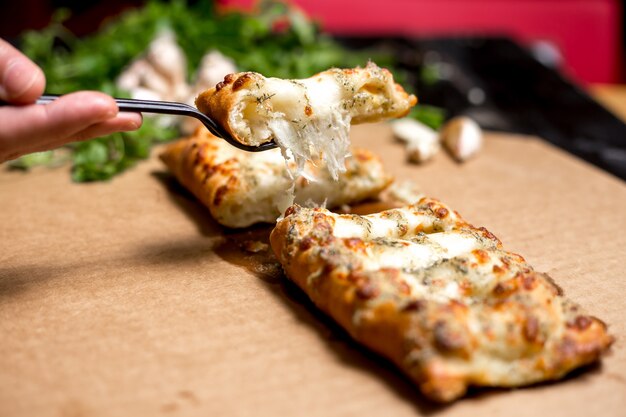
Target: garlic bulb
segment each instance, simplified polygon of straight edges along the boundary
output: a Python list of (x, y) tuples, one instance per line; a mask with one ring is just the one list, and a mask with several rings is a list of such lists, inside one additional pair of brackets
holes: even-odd
[(202, 59), (196, 77), (196, 81), (193, 88), (198, 93), (214, 86), (223, 80), (226, 75), (237, 72), (237, 69), (233, 61), (219, 52), (220, 51), (213, 50), (206, 54)]
[(146, 58), (152, 65), (157, 72), (168, 80), (170, 85), (175, 86), (186, 83), (186, 57), (183, 51), (176, 41), (174, 33), (168, 30), (162, 32), (150, 43)]
[(186, 82), (186, 59), (184, 53), (177, 43), (172, 32), (166, 31), (158, 35), (150, 44), (144, 56), (133, 61), (120, 75), (116, 82), (117, 87), (132, 93), (134, 99), (137, 95), (137, 90), (142, 97), (146, 97), (146, 92), (140, 89), (151, 90), (154, 94), (151, 99), (158, 100), (185, 101), (189, 93), (189, 87)]
[[(214, 86), (218, 83), (222, 81), (227, 74), (235, 73), (238, 71), (233, 61), (219, 52), (214, 50), (206, 54), (202, 59), (195, 78), (196, 78), (194, 85), (188, 87), (187, 99), (185, 101), (188, 105), (195, 106), (195, 97), (203, 91)], [(191, 118), (185, 118), (180, 125), (182, 134), (191, 134), (202, 124), (198, 121)]]

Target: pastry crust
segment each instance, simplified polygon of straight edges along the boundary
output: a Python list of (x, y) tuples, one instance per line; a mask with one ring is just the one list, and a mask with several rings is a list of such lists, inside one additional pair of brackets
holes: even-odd
[(334, 124), (332, 112), (345, 112), (353, 124), (379, 121), (389, 118), (404, 117), (417, 102), (415, 95), (410, 95), (398, 84), (394, 82), (393, 77), (387, 69), (381, 68), (370, 62), (365, 68), (343, 69), (333, 68), (319, 73), (307, 79), (289, 80), (274, 78), (267, 78), (256, 72), (245, 72), (227, 75), (222, 82), (200, 94), (195, 102), (198, 109), (216, 121), (237, 140), (243, 144), (256, 146), (274, 139), (274, 130), (267, 126), (267, 120), (278, 117), (286, 117), (297, 131), (304, 131), (313, 124), (317, 124), (316, 129), (324, 129), (329, 123)]
[(561, 290), (547, 274), (537, 272), (520, 256), (503, 249), (499, 240), (486, 229), (470, 226), (458, 213), (436, 200), (424, 198), (414, 205), (366, 216), (334, 214), (324, 209), (308, 209), (293, 205), (271, 233), (271, 246), (289, 278), (305, 291), (317, 306), (332, 317), (359, 342), (390, 359), (410, 377), (428, 398), (441, 402), (451, 401), (463, 395), (469, 386), (489, 386), (512, 387), (561, 378), (573, 369), (595, 361), (608, 349), (613, 340), (602, 321), (586, 314), (579, 306), (563, 297)]
[[(278, 149), (256, 153), (251, 153), (236, 149), (223, 140), (214, 136), (205, 129), (199, 128), (193, 136), (178, 141), (167, 146), (160, 157), (179, 181), (195, 195), (210, 211), (215, 220), (221, 224), (233, 228), (246, 227), (259, 222), (274, 223), (281, 213), (279, 207), (288, 196), (287, 190), (294, 181), (288, 177), (287, 167)], [(376, 196), (392, 182), (392, 177), (385, 172), (379, 158), (368, 150), (353, 149), (353, 156), (345, 161), (346, 171), (339, 176), (338, 181), (334, 181), (326, 170), (308, 163), (303, 173), (308, 177), (314, 177), (317, 181), (309, 181), (304, 176), (295, 180), (295, 201), (301, 204), (313, 202), (331, 207), (355, 203)]]
[(292, 80), (265, 77), (257, 73), (250, 72), (227, 75), (224, 80), (215, 87), (200, 94), (195, 101), (198, 109), (218, 122), (237, 141), (250, 146), (257, 146), (272, 140), (280, 147), (286, 160), (295, 162), (292, 176), (299, 176), (306, 162), (323, 160), (326, 167), (335, 180), (344, 169), (344, 162), (349, 153), (349, 132), (351, 123), (373, 122), (406, 115), (417, 100), (415, 96), (407, 94), (401, 86), (395, 83), (390, 72), (370, 62), (365, 68), (343, 69), (330, 69), (306, 79)]

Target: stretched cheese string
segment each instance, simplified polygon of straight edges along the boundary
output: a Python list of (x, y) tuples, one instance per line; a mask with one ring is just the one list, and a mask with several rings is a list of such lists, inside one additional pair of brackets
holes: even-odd
[[(301, 125), (292, 121), (282, 112), (273, 112), (267, 123), (267, 127), (272, 133), (276, 142), (279, 146), (286, 161), (290, 175), (294, 179), (304, 174), (305, 162), (310, 161), (316, 164), (323, 164), (329, 172), (334, 180), (338, 179), (340, 173), (345, 172), (345, 158), (349, 156), (349, 133), (351, 118), (350, 113), (335, 105), (332, 109), (327, 109), (323, 117), (314, 117)], [(289, 166), (290, 161), (295, 162), (295, 169)], [(308, 176), (308, 180), (315, 181), (315, 177)]]

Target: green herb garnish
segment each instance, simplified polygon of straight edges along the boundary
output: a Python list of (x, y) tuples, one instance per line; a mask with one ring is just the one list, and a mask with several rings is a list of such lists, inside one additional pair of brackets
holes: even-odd
[[(128, 97), (127, 93), (116, 88), (113, 82), (128, 64), (145, 50), (159, 31), (166, 28), (174, 31), (179, 44), (186, 54), (190, 76), (208, 50), (215, 49), (234, 60), (238, 68), (281, 78), (303, 78), (333, 66), (350, 67), (365, 63), (370, 56), (356, 53), (348, 53), (329, 37), (321, 33), (315, 24), (298, 11), (278, 1), (260, 1), (258, 12), (252, 14), (235, 12), (221, 14), (217, 12), (211, 0), (201, 0), (188, 4), (183, 0), (169, 2), (151, 0), (143, 8), (127, 12), (105, 26), (93, 36), (77, 39), (61, 24), (68, 14), (64, 12), (58, 13), (53, 24), (41, 31), (25, 33), (22, 42), (22, 51), (44, 69), (47, 79), (47, 92), (60, 94), (81, 90), (99, 90), (118, 97)], [(178, 133), (176, 129), (159, 126), (158, 119), (145, 117), (143, 128), (135, 132), (118, 133), (84, 142), (68, 145), (72, 155), (72, 178), (76, 181), (91, 181), (108, 179), (134, 165), (137, 161), (148, 157), (153, 144), (175, 138)], [(10, 165), (24, 169), (44, 163), (42, 157), (24, 156)]]
[(437, 130), (441, 127), (445, 120), (446, 115), (444, 109), (438, 107), (427, 105), (422, 104), (418, 104), (412, 109), (408, 117), (413, 118), (430, 127), (435, 130)]
[[(149, 44), (160, 31), (166, 28), (173, 31), (179, 44), (187, 56), (188, 77), (192, 76), (202, 57), (212, 48), (233, 59), (240, 70), (258, 72), (268, 76), (284, 78), (303, 78), (332, 67), (352, 67), (364, 64), (369, 58), (384, 66), (390, 67), (393, 63), (389, 54), (347, 51), (331, 38), (320, 32), (317, 25), (300, 12), (277, 0), (261, 0), (255, 13), (230, 12), (225, 14), (217, 13), (212, 0), (200, 0), (189, 3), (184, 0), (171, 1), (150, 0), (143, 8), (126, 12), (91, 36), (78, 39), (61, 24), (69, 15), (63, 10), (57, 13), (51, 25), (44, 30), (26, 33), (22, 40), (22, 51), (41, 66), (47, 78), (47, 92), (61, 94), (81, 90), (97, 90), (119, 97), (128, 97), (127, 92), (116, 89), (114, 81), (127, 65), (145, 51)], [(73, 180), (80, 182), (110, 179), (149, 156), (152, 145), (175, 138), (179, 134), (176, 128), (162, 126), (157, 118), (145, 117), (142, 128), (134, 132), (125, 132), (67, 145), (71, 156)], [(28, 169), (37, 165), (58, 165), (60, 160), (55, 151), (39, 154), (27, 155), (9, 164), (13, 168)], [(443, 111), (430, 106), (418, 105), (410, 115), (434, 128), (438, 128), (443, 121)], [(397, 73), (397, 78), (401, 83), (405, 74)]]

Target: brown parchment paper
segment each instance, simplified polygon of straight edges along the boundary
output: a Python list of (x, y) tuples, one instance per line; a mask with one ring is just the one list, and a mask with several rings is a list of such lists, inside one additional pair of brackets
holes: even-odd
[(477, 158), (459, 166), (443, 152), (425, 167), (406, 164), (402, 146), (394, 142), (386, 125), (357, 126), (353, 131), (354, 143), (377, 150), (398, 180), (412, 179), (429, 195), (442, 199), (476, 225), (485, 226), (499, 237), (508, 249), (523, 254), (536, 269), (550, 273), (570, 298), (608, 323), (617, 341), (601, 365), (576, 373), (565, 381), (516, 390), (479, 390), (444, 408), (428, 403), (402, 374), (390, 364), (356, 345), (279, 273), (267, 254), (244, 254), (236, 245), (267, 233), (264, 227), (236, 233), (215, 225), (204, 208), (174, 182), (156, 157), (108, 183), (72, 184), (65, 169), (0, 173), (0, 416), (398, 416), (421, 415), (454, 416), (626, 416), (626, 307), (626, 186), (622, 182), (535, 139), (488, 134), (485, 149)]

